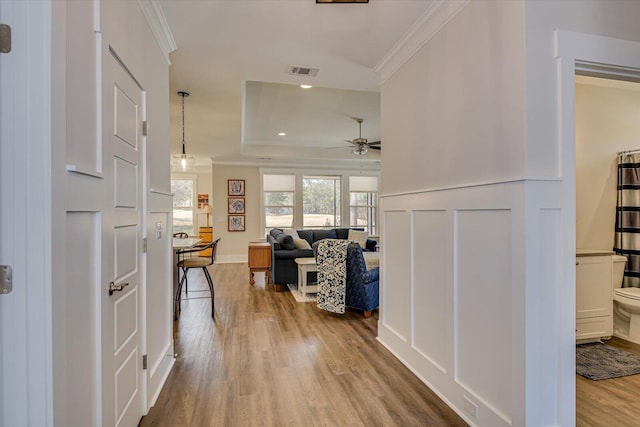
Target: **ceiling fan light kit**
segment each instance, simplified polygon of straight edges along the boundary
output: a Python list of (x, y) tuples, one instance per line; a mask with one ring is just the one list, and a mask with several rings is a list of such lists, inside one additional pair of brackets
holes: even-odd
[(365, 155), (368, 151), (368, 147), (365, 145), (358, 145), (353, 148), (353, 153), (357, 155)]
[(353, 154), (360, 156), (365, 155), (368, 151), (369, 148), (377, 149), (381, 149), (380, 145), (381, 141), (368, 142), (367, 138), (362, 138), (362, 125), (363, 119), (359, 118), (353, 118), (359, 125), (359, 137), (352, 140), (345, 140), (345, 141), (354, 145), (353, 150)]

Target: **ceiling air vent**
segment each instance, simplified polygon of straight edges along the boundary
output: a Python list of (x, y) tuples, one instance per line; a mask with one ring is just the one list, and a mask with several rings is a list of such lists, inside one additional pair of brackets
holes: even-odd
[(289, 74), (294, 75), (300, 75), (314, 77), (318, 75), (319, 69), (317, 68), (308, 67), (296, 66), (290, 66), (289, 69)]

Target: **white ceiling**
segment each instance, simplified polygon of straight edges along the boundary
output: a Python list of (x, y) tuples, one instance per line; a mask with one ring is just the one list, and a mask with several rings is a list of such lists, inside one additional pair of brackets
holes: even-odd
[[(329, 159), (364, 160), (352, 154), (344, 140), (358, 137), (358, 126), (353, 117), (363, 118), (362, 136), (372, 141), (380, 139), (379, 111), (380, 107), (378, 78), (373, 69), (435, 1), (431, 0), (372, 0), (367, 4), (317, 4), (313, 0), (160, 0), (178, 48), (170, 56), (171, 151), (178, 154), (181, 149), (181, 99), (176, 92), (182, 90), (191, 93), (185, 101), (185, 137), (187, 153), (194, 155), (200, 164), (209, 164), (211, 160), (237, 162), (261, 159)], [(288, 70), (291, 65), (320, 68), (317, 77), (289, 75)], [(364, 161), (379, 162), (379, 152), (371, 149)], [(312, 89), (300, 89), (302, 83), (314, 85)], [(285, 137), (278, 136), (277, 132), (287, 132)]]

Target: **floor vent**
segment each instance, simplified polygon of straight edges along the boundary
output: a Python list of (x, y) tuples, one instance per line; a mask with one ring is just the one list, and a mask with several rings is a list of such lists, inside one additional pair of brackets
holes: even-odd
[(310, 67), (294, 66), (290, 66), (289, 69), (289, 74), (294, 75), (300, 75), (314, 77), (318, 75), (319, 69), (317, 68)]

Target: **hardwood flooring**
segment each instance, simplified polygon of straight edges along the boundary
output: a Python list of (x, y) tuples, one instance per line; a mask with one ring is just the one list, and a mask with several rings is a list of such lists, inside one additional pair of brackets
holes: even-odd
[[(215, 285), (216, 318), (211, 318), (209, 298), (183, 300), (181, 318), (174, 323), (177, 361), (155, 405), (141, 421), (140, 426), (460, 426), (467, 425), (425, 385), (377, 341), (377, 310), (368, 320), (359, 311), (349, 311), (344, 315), (336, 315), (317, 309), (313, 303), (297, 303), (289, 292), (275, 293), (272, 285), (265, 287), (262, 274), (256, 274), (256, 286), (249, 286), (248, 264), (219, 264), (210, 269)], [(189, 297), (209, 294), (195, 289), (207, 289), (202, 272), (193, 270), (189, 277)]]
[[(635, 375), (605, 380), (595, 381), (576, 375), (576, 425), (587, 427), (640, 426), (640, 400), (637, 396), (640, 392), (640, 375)], [(606, 343), (640, 355), (640, 346), (614, 337)]]

